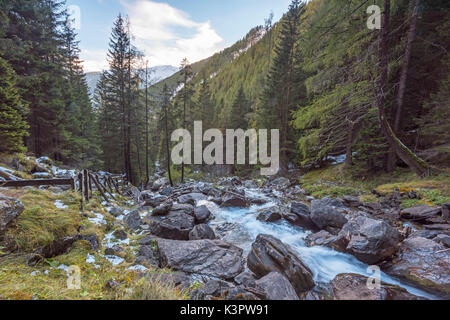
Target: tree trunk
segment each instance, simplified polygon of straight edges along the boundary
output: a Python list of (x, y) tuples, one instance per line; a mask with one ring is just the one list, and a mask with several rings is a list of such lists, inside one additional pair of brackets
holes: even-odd
[(167, 167), (170, 184), (172, 187), (173, 185), (173, 181), (171, 176), (170, 159), (169, 137), (168, 130), (168, 118), (167, 105), (167, 101), (164, 101), (165, 103), (164, 109), (165, 113), (165, 138), (166, 142), (167, 162)]
[(390, 0), (384, 0), (384, 9), (382, 27), (380, 37), (380, 64), (379, 91), (377, 95), (378, 115), (381, 128), (391, 148), (395, 151), (396, 155), (410, 167), (417, 175), (421, 176), (429, 174), (430, 167), (403, 144), (397, 137), (386, 117), (384, 108), (387, 83), (388, 67), (388, 39), (389, 31), (390, 9)]

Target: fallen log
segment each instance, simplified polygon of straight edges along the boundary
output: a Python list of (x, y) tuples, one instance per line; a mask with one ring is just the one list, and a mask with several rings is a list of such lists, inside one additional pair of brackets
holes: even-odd
[(7, 181), (1, 182), (0, 180), (0, 187), (16, 187), (37, 186), (50, 186), (65, 185), (69, 185), (73, 188), (74, 183), (73, 179), (51, 179), (43, 180), (38, 179), (34, 180), (21, 180)]

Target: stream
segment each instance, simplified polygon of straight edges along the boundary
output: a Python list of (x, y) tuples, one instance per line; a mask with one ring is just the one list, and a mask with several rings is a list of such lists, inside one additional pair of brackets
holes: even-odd
[[(251, 245), (259, 234), (266, 234), (271, 235), (279, 239), (283, 242), (291, 246), (313, 273), (317, 287), (325, 286), (339, 274), (344, 273), (351, 273), (360, 274), (366, 276), (374, 276), (368, 269), (369, 266), (361, 262), (351, 255), (338, 252), (326, 247), (315, 246), (309, 248), (305, 243), (305, 238), (311, 233), (293, 225), (284, 220), (274, 223), (267, 223), (257, 220), (258, 211), (278, 204), (276, 198), (269, 197), (255, 189), (244, 189), (247, 196), (257, 197), (265, 199), (269, 201), (263, 205), (254, 205), (248, 208), (241, 209), (233, 208), (221, 208), (214, 203), (206, 200), (199, 201), (197, 205), (205, 205), (215, 217), (209, 224), (217, 234), (221, 234), (223, 240), (238, 246), (244, 250), (244, 256), (247, 256), (251, 249)], [(412, 294), (434, 300), (439, 298), (424, 291), (405, 284), (398, 280), (393, 278), (382, 272), (381, 275), (381, 281), (387, 283), (397, 285), (404, 288)]]

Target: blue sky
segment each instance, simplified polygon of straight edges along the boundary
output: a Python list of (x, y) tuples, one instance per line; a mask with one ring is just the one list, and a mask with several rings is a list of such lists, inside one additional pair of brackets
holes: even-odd
[(134, 42), (140, 50), (144, 52), (151, 66), (168, 64), (178, 66), (182, 58), (186, 56), (192, 63), (210, 56), (214, 53), (226, 48), (245, 36), (248, 31), (255, 26), (261, 25), (273, 10), (276, 22), (289, 6), (290, 0), (168, 0), (164, 1), (148, 0), (67, 0), (67, 6), (73, 6), (75, 13), (79, 7), (79, 14), (72, 15), (79, 17), (76, 24), (80, 42), (81, 57), (84, 61), (85, 72), (99, 71), (107, 67), (106, 60), (106, 54), (113, 22), (119, 13), (129, 16), (131, 22), (132, 32), (135, 37)]

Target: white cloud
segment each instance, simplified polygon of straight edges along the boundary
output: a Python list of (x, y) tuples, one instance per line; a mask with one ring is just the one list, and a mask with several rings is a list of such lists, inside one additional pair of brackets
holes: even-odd
[(94, 50), (82, 49), (80, 55), (81, 60), (83, 60), (83, 66), (84, 72), (87, 72), (100, 71), (108, 69), (107, 56), (107, 51), (105, 50)]
[(165, 3), (161, 3), (145, 0), (138, 0), (130, 4), (122, 1), (122, 5), (126, 8), (131, 24), (131, 30), (135, 39), (135, 44), (148, 58), (151, 65), (171, 65), (178, 66), (182, 59), (186, 57), (192, 62), (206, 58), (221, 50), (225, 47), (225, 42), (216, 32), (211, 26), (210, 22), (195, 22), (184, 12)]

